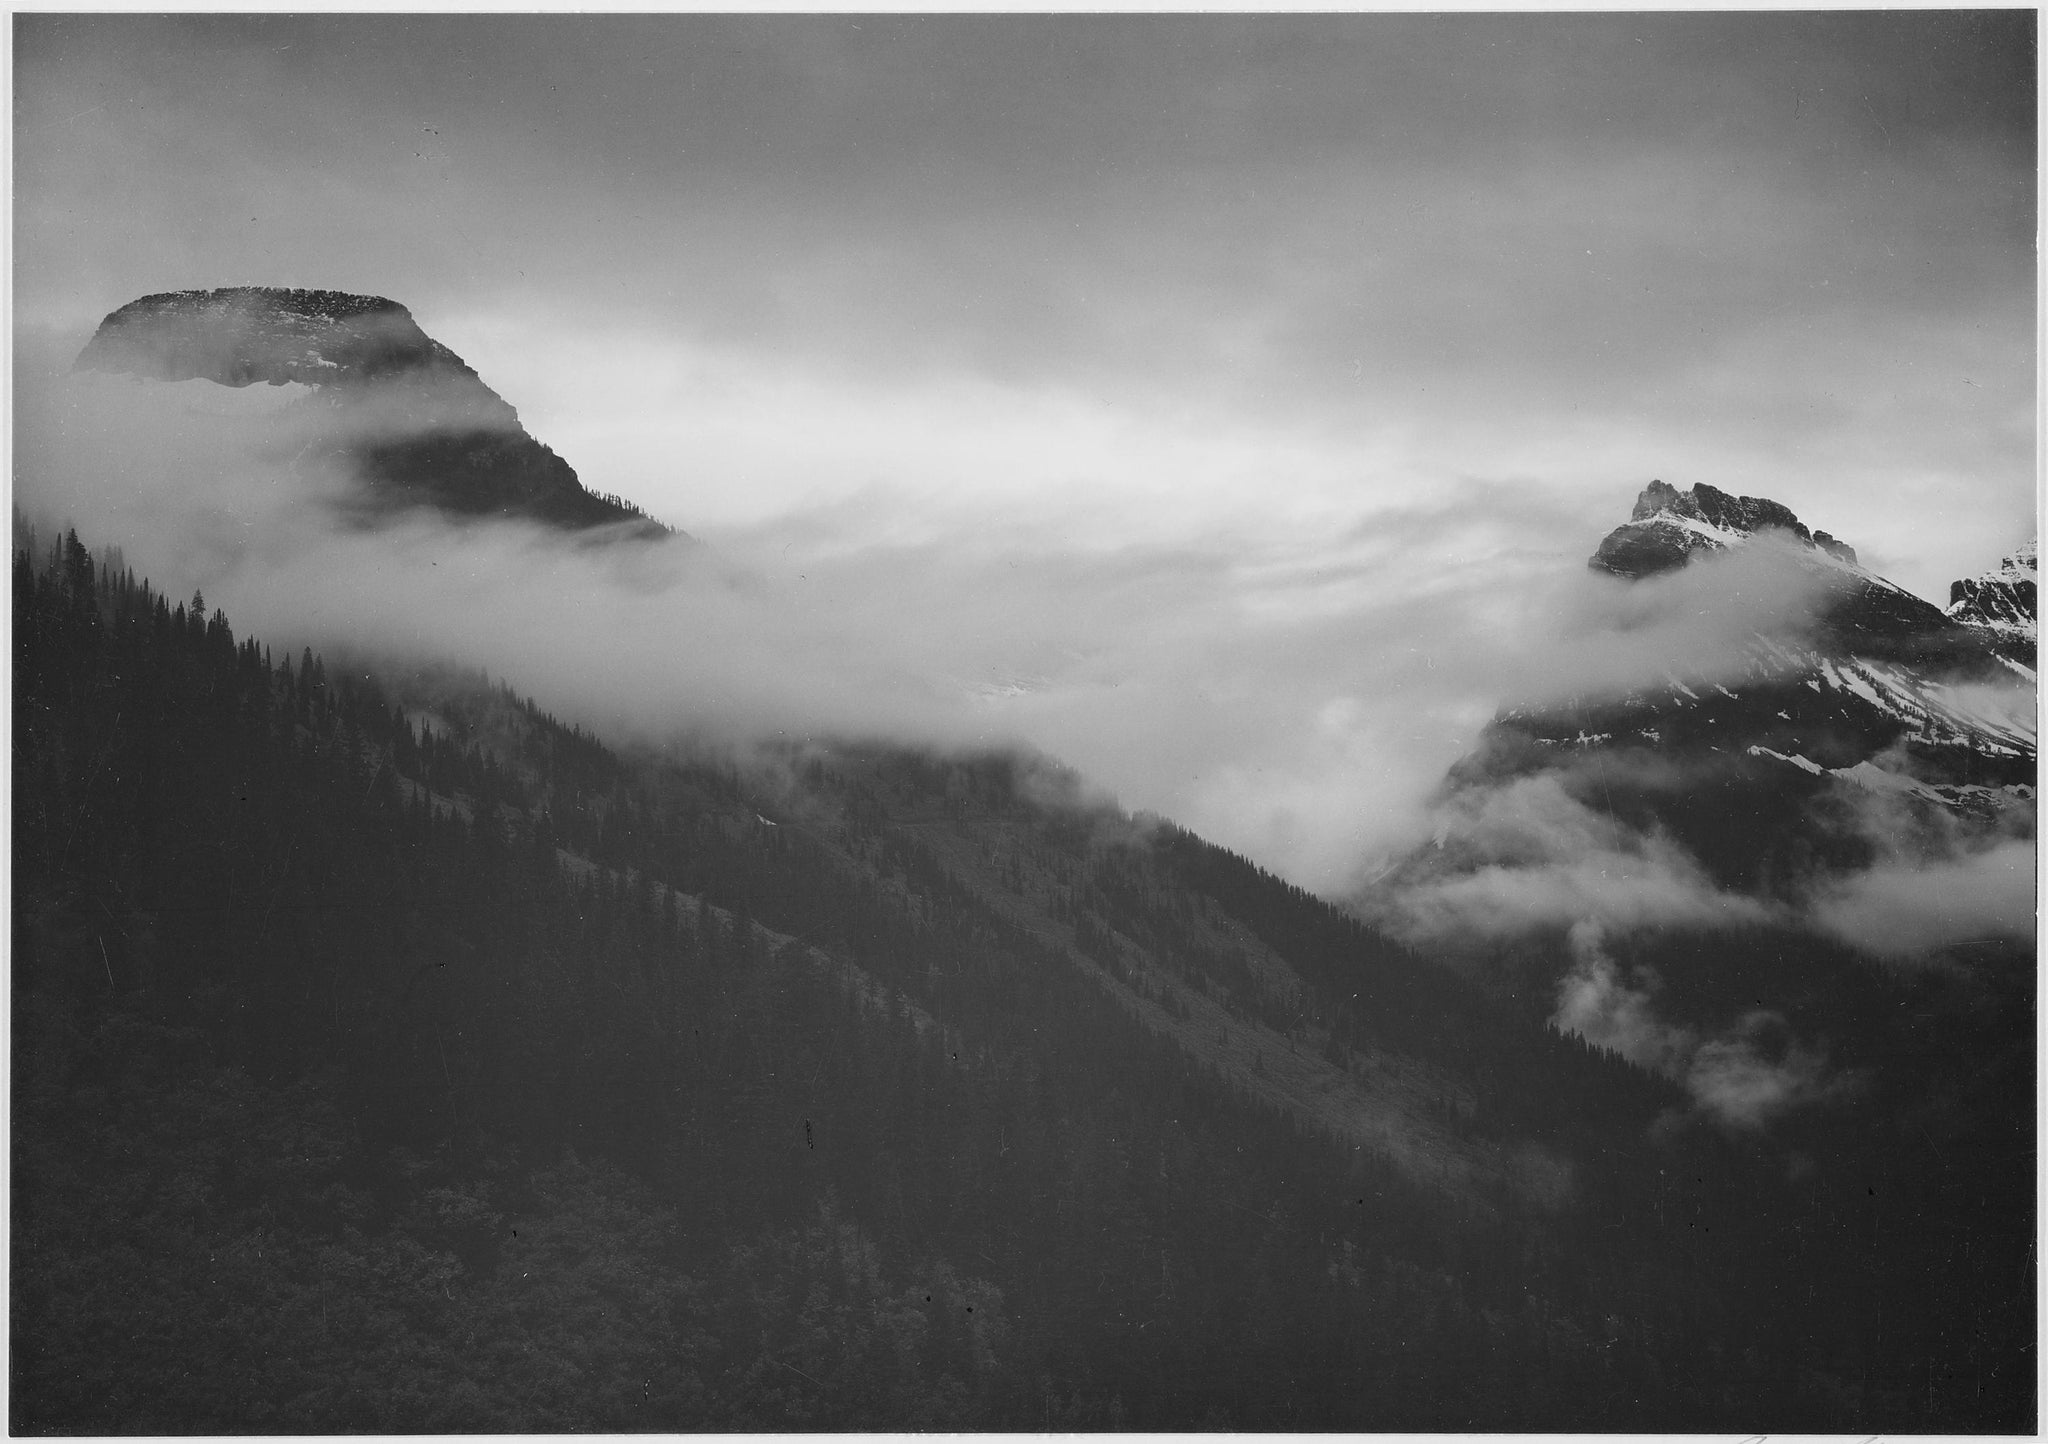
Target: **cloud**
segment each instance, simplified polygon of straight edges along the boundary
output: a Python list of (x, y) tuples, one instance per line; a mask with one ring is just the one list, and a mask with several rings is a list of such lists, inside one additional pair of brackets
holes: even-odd
[[(1914, 761), (1900, 745), (1824, 789), (1808, 803), (1807, 824), (1844, 854), (1876, 860), (1851, 871), (1816, 863), (1808, 875), (1780, 879), (1790, 891), (1769, 897), (1723, 890), (1684, 848), (1660, 831), (1631, 825), (1592, 804), (1606, 787), (1683, 795), (1709, 786), (1728, 763), (1713, 757), (1686, 764), (1646, 748), (1581, 754), (1566, 750), (1511, 757), (1496, 770), (1483, 753), (1419, 813), (1432, 829), (1418, 850), (1360, 888), (1355, 904), (1375, 920), (1412, 941), (1456, 943), (1505, 939), (1588, 926), (1613, 934), (1655, 929), (1710, 930), (1765, 926), (1818, 931), (1890, 960), (1927, 958), (1976, 943), (2029, 940), (2038, 932), (2035, 809), (2032, 793), (1981, 789), (1956, 807), (1912, 779)], [(2008, 711), (2031, 699), (2003, 698)], [(1732, 1078), (1737, 1060), (1723, 1059)]]
[(1617, 966), (1601, 946), (1601, 928), (1588, 920), (1573, 925), (1569, 936), (1576, 965), (1558, 984), (1558, 1003), (1551, 1019), (1553, 1026), (1578, 1034), (1598, 1046), (1612, 1050), (1652, 1072), (1682, 1077), (1687, 1063), (1700, 1046), (1693, 1031), (1662, 1022), (1653, 1013), (1649, 990), (1626, 985)]
[[(452, 526), (422, 515), (375, 534), (336, 527), (331, 506), (353, 483), (305, 455), (304, 437), (325, 415), (290, 388), (227, 388), (63, 374), (82, 336), (27, 327), (17, 335), (17, 475), (22, 499), (79, 521), (178, 593), (201, 586), (241, 627), (279, 643), (451, 657), (484, 665), (559, 713), (616, 735), (877, 736), (948, 746), (1031, 744), (1078, 768), (1130, 806), (1169, 817), (1307, 886), (1337, 895), (1434, 831), (1433, 793), (1503, 701), (1605, 694), (1655, 679), (1675, 656), (1695, 675), (1740, 670), (1754, 629), (1798, 629), (1816, 597), (1813, 573), (1762, 546), (1631, 587), (1583, 567), (1603, 522), (1565, 492), (1524, 480), (1426, 476), (1405, 492), (1353, 482), (1395, 463), (1374, 448), (1317, 450), (1242, 420), (1120, 409), (1057, 387), (1021, 391), (958, 377), (928, 386), (774, 369), (634, 330), (594, 334), (552, 351), (594, 428), (565, 443), (544, 417), (524, 417), (599, 489), (647, 497), (669, 471), (677, 498), (707, 472), (722, 474), (705, 549), (604, 554), (519, 525)], [(1517, 807), (1536, 807), (1557, 835), (1539, 873), (1502, 868), (1414, 899), (1410, 927), (1467, 914), (1485, 931), (1598, 916), (1615, 926), (1750, 917), (1755, 907), (1716, 895), (1664, 841), (1589, 837), (1561, 798), (1509, 800), (1462, 825), (1497, 829)], [(1290, 485), (1271, 501), (1259, 478), (1277, 471)], [(657, 512), (689, 527), (682, 501)]]
[(1558, 631), (1566, 648), (1564, 668), (1535, 671), (1508, 700), (1539, 705), (1578, 696), (1593, 700), (1616, 696), (1648, 680), (1677, 675), (1682, 680), (1705, 683), (1758, 674), (1772, 656), (1755, 645), (1760, 636), (1787, 643), (1803, 642), (1812, 632), (1817, 614), (1844, 584), (1843, 574), (1812, 562), (1810, 552), (1791, 541), (1764, 532), (1740, 546), (1705, 554), (1681, 569), (1633, 582), (1594, 572), (1569, 593)]
[[(235, 389), (64, 372), (79, 339), (29, 330), (17, 337), (17, 482), (24, 504), (73, 519), (178, 593), (199, 585), (246, 630), (277, 642), (444, 655), (480, 664), (589, 725), (657, 737), (684, 730), (752, 735), (868, 734), (949, 745), (1035, 743), (1113, 789), (1125, 804), (1168, 815), (1311, 885), (1340, 886), (1370, 850), (1406, 835), (1418, 802), (1491, 713), (1489, 663), (1520, 647), (1521, 609), (1505, 594), (1551, 571), (1545, 538), (1567, 546), (1573, 527), (1540, 491), (1474, 484), (1384, 518), (1332, 487), (1303, 514), (1247, 503), (1234, 475), (1203, 484), (1202, 444), (1217, 440), (1225, 471), (1255, 465), (1256, 437), (1208, 436), (1146, 456), (1164, 431), (1116, 440), (1129, 419), (1066, 427), (1086, 455), (1061, 513), (1029, 494), (1028, 431), (988, 426), (979, 441), (1005, 485), (944, 489), (949, 467), (969, 465), (990, 411), (884, 398), (876, 428), (944, 438), (929, 469), (846, 493), (777, 500), (763, 515), (707, 529), (709, 548), (601, 553), (519, 525), (452, 526), (422, 515), (372, 534), (336, 526), (333, 507), (353, 486), (303, 444), (326, 417), (294, 387)], [(1095, 495), (1101, 468), (1148, 465), (1163, 497), (1183, 482), (1171, 526), (1148, 525), (1129, 494)], [(736, 405), (750, 426), (772, 431), (772, 412), (742, 373)], [(824, 430), (847, 426), (858, 449), (858, 411), (813, 395)], [(1075, 420), (1054, 410), (1009, 421)]]
[[(1839, 779), (1817, 802), (1818, 814), (1834, 833), (1861, 843), (1870, 865), (1810, 879), (1802, 912), (1816, 928), (1876, 956), (1894, 961), (1937, 959), (1969, 963), (1969, 945), (2031, 940), (2038, 930), (2036, 800), (2032, 788), (1963, 791), (1964, 805), (1950, 805), (1913, 780), (1917, 763), (1902, 741), (1849, 779)], [(1967, 702), (1980, 719), (2025, 723), (2017, 729), (2030, 735), (2035, 698), (2031, 688), (1951, 688), (1951, 700)]]
[(1413, 940), (1500, 938), (1571, 928), (1628, 931), (1653, 927), (1726, 928), (1783, 920), (1783, 910), (1759, 899), (1722, 891), (1684, 849), (1661, 834), (1638, 831), (1577, 801), (1559, 771), (1546, 771), (1454, 791), (1436, 806), (1433, 844), (1404, 870), (1368, 892), (1362, 905), (1388, 927)]
[(1797, 1043), (1781, 1014), (1765, 1009), (1752, 1010), (1719, 1035), (1703, 1037), (1697, 1030), (1663, 1021), (1653, 1008), (1658, 979), (1646, 968), (1631, 979), (1605, 950), (1601, 924), (1586, 920), (1574, 925), (1568, 936), (1575, 963), (1558, 984), (1558, 1001), (1550, 1023), (1684, 1085), (1700, 1112), (1726, 1125), (1758, 1129), (1786, 1110), (1827, 1102), (1855, 1089), (1854, 1075), (1834, 1075), (1822, 1054)]
[[(591, 479), (689, 530), (770, 520), (767, 502), (805, 488), (840, 497), (871, 481), (941, 497), (1042, 486), (1039, 519), (1150, 512), (1170, 544), (1182, 497), (1229, 483), (1253, 520), (1342, 492), (1435, 502), (1470, 477), (1525, 481), (1570, 504), (1586, 548), (1650, 473), (1777, 497), (1930, 597), (2021, 539), (2032, 518), (2034, 196), (2030, 15), (897, 16), (893, 17), (24, 16), (17, 45), (17, 314), (81, 324), (145, 290), (260, 281), (390, 294), (468, 359)], [(688, 363), (676, 387), (649, 394), (664, 352)]]
[(325, 418), (297, 388), (162, 384), (61, 370), (76, 342), (27, 336), (17, 348), (18, 500), (46, 516), (67, 518), (178, 593), (199, 585), (243, 629), (277, 643), (448, 657), (486, 666), (557, 710), (618, 735), (873, 735), (952, 746), (1034, 741), (1116, 789), (1124, 800), (1199, 826), (1204, 786), (1238, 787), (1303, 734), (1324, 739), (1320, 753), (1295, 759), (1303, 817), (1287, 867), (1319, 847), (1348, 853), (1353, 825), (1320, 782), (1331, 768), (1380, 764), (1358, 756), (1359, 715), (1334, 700), (1323, 656), (1358, 605), (1321, 609), (1291, 564), (1248, 565), (1196, 526), (1185, 545), (1149, 544), (1010, 521), (986, 501), (950, 512), (886, 503), (825, 505), (718, 535), (716, 547), (593, 549), (517, 524), (453, 526), (422, 514), (371, 533), (336, 524), (336, 506), (354, 485), (302, 445)]
[(2038, 930), (2037, 849), (2032, 839), (2007, 839), (1936, 861), (1886, 861), (1825, 889), (1812, 903), (1812, 916), (1823, 929), (1879, 957), (1904, 958), (1933, 954), (1965, 944), (1996, 940), (2025, 941), (2033, 938)]
[(1781, 1015), (1765, 1009), (1746, 1014), (1731, 1032), (1701, 1044), (1688, 1063), (1682, 1080), (1700, 1107), (1712, 1117), (1739, 1126), (1758, 1128), (1788, 1109), (1824, 1103), (1848, 1095), (1861, 1086), (1858, 1074), (1832, 1074), (1823, 1055), (1793, 1042)]

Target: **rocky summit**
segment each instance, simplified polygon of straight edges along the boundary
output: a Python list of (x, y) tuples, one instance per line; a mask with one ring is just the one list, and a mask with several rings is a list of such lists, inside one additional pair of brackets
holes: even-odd
[(660, 538), (674, 533), (621, 499), (592, 494), (566, 461), (526, 432), (515, 410), (452, 350), (426, 333), (405, 306), (387, 298), (323, 290), (236, 287), (155, 294), (137, 299), (108, 314), (79, 356), (74, 368), (168, 382), (204, 380), (229, 387), (302, 385), (324, 406), (316, 414), (316, 449), (348, 467), (362, 483), (360, 511), (365, 519), (421, 506), (463, 518), (517, 517), (578, 533), (611, 527), (620, 536)]
[[(1618, 568), (1655, 528), (1691, 539), (1680, 565), (1771, 532), (1801, 544), (1790, 555), (1823, 581), (1811, 619), (1789, 618), (1783, 629), (1756, 635), (1744, 676), (1692, 677), (1684, 658), (1670, 659), (1671, 687), (1602, 702), (1589, 699), (1564, 710), (1580, 717), (1591, 707), (1619, 723), (1626, 712), (1699, 714), (1674, 730), (1690, 736), (1702, 720), (1719, 716), (1711, 746), (1766, 757), (1832, 758), (1836, 767), (1887, 755), (1888, 764), (1912, 752), (1937, 771), (2030, 782), (2036, 734), (2031, 709), (1985, 711), (1984, 688), (2031, 687), (2035, 676), (2035, 547), (2030, 543), (1985, 576), (1955, 582), (1947, 612), (1860, 566), (1852, 549), (1822, 531), (1809, 531), (1787, 507), (1768, 499), (1733, 496), (1702, 484), (1683, 492), (1654, 480), (1639, 497), (1630, 521), (1603, 540), (1590, 565), (1634, 580), (1670, 569), (1659, 565), (1634, 574)], [(1660, 742), (1675, 731), (1653, 719), (1639, 719), (1621, 732)], [(1533, 723), (1536, 713), (1511, 714)]]
[(1810, 531), (1789, 508), (1769, 499), (1732, 495), (1702, 483), (1682, 491), (1661, 480), (1653, 480), (1639, 496), (1629, 522), (1611, 532), (1602, 542), (1588, 565), (1623, 577), (1636, 578), (1684, 566), (1696, 552), (1721, 549), (1765, 530), (1784, 534), (1810, 548), (1853, 565), (1857, 559), (1853, 549), (1822, 531)]
[(1814, 641), (1826, 650), (1944, 671), (1972, 669), (1990, 676), (2000, 675), (1988, 637), (1935, 605), (1862, 567), (1853, 548), (1824, 531), (1810, 529), (1787, 507), (1771, 499), (1733, 495), (1702, 483), (1682, 491), (1655, 479), (1639, 495), (1629, 521), (1607, 534), (1589, 560), (1588, 567), (1632, 582), (1669, 574), (1703, 557), (1732, 551), (1769, 538), (1789, 545), (1792, 558), (1807, 567), (1822, 598), (1797, 642)]

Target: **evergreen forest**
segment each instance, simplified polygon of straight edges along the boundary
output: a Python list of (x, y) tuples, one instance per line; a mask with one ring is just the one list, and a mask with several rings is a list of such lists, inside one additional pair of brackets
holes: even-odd
[(1854, 1086), (1828, 1105), (1753, 1131), (1702, 1121), (1679, 1086), (1549, 1025), (1553, 996), (1518, 985), (1562, 939), (1455, 970), (1163, 820), (1128, 816), (1043, 757), (820, 742), (737, 751), (609, 745), (498, 681), (455, 668), (271, 650), (200, 597), (166, 598), (112, 553), (18, 527), (14, 587), (10, 1428), (21, 1434), (929, 1430), (1453, 1430), (2030, 1431), (2034, 1426), (2034, 997), (2024, 958), (1972, 972), (1888, 970), (1820, 938), (1783, 931), (1643, 938), (1642, 957), (1736, 995), (1757, 972), (1810, 979), (1810, 1012)]

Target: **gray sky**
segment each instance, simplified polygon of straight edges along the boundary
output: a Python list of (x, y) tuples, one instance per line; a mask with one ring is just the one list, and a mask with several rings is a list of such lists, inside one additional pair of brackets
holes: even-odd
[[(1343, 810), (1403, 809), (1495, 707), (1533, 585), (1577, 568), (1651, 477), (1773, 497), (1856, 546), (1868, 565), (1935, 599), (2034, 532), (2035, 19), (2014, 12), (1212, 17), (16, 17), (15, 297), (18, 343), (60, 354), (117, 305), (149, 291), (230, 284), (314, 286), (390, 295), (463, 356), (597, 489), (621, 493), (796, 587), (838, 579), (817, 610), (889, 626), (892, 585), (929, 616), (961, 609), (942, 666), (1026, 689), (1007, 722), (1116, 787), (1315, 883), (1331, 883), (1388, 832), (1341, 821)], [(1457, 688), (1400, 672), (1401, 656), (1467, 657)]]

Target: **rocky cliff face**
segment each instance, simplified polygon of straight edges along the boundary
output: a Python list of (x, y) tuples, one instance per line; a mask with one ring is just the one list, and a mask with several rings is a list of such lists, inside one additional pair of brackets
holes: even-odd
[(2037, 654), (2037, 544), (2031, 542), (2003, 561), (1997, 569), (1974, 578), (1959, 579), (1952, 584), (1948, 617), (1964, 625), (1984, 629), (1993, 639), (1993, 645), (2007, 658), (2032, 667)]
[(1855, 565), (1855, 551), (1825, 532), (1811, 532), (1788, 508), (1768, 499), (1734, 496), (1702, 483), (1682, 492), (1662, 480), (1653, 480), (1638, 498), (1630, 521), (1606, 536), (1588, 565), (1631, 579), (1683, 567), (1697, 552), (1724, 549), (1760, 532), (1775, 531), (1821, 553)]
[(423, 506), (461, 517), (517, 516), (575, 532), (613, 526), (622, 535), (651, 538), (673, 534), (631, 505), (589, 493), (568, 463), (524, 431), (516, 411), (450, 349), (425, 333), (405, 307), (388, 299), (328, 291), (239, 287), (152, 295), (131, 302), (107, 316), (78, 358), (76, 368), (166, 381), (207, 380), (226, 386), (299, 384), (310, 388), (320, 409), (319, 444), (330, 456), (347, 464), (364, 484), (365, 512), (376, 514)]

